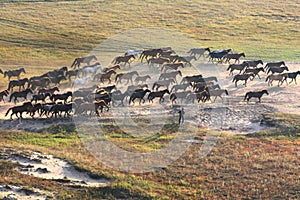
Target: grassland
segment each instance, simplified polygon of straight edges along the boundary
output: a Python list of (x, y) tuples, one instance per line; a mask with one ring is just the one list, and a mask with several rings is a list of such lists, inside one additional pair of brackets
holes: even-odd
[[(51, 154), (67, 160), (81, 168), (91, 171), (113, 181), (112, 185), (102, 188), (75, 188), (63, 186), (55, 181), (44, 180), (19, 174), (13, 170), (14, 165), (6, 162), (0, 162), (0, 184), (10, 184), (38, 188), (49, 191), (55, 191), (58, 199), (91, 199), (102, 198), (167, 199), (237, 199), (245, 198), (268, 199), (276, 198), (283, 199), (296, 199), (300, 196), (299, 179), (299, 152), (300, 148), (299, 137), (299, 116), (295, 115), (278, 114), (274, 123), (277, 128), (267, 132), (260, 132), (255, 135), (232, 136), (224, 133), (219, 139), (217, 145), (206, 157), (201, 159), (198, 154), (202, 144), (194, 143), (178, 160), (165, 169), (159, 171), (142, 174), (131, 174), (121, 173), (105, 166), (87, 151), (72, 128), (66, 126), (52, 127), (42, 133), (37, 133), (2, 131), (0, 135), (0, 146), (21, 149), (28, 149)], [(138, 146), (134, 138), (130, 138), (117, 131), (117, 127), (110, 127), (110, 133), (106, 136), (123, 148), (135, 151)], [(166, 144), (168, 139), (172, 138), (172, 130), (166, 130), (161, 135), (147, 144), (147, 150), (155, 150), (157, 146)], [(197, 138), (201, 141), (208, 130), (199, 129)]]
[(238, 52), (245, 51), (248, 58), (255, 58), (267, 60), (280, 60), (299, 61), (299, 31), (300, 7), (297, 0), (281, 1), (271, 0), (262, 2), (258, 1), (227, 1), (223, 0), (213, 1), (130, 1), (98, 1), (89, 0), (85, 1), (1, 1), (0, 14), (0, 52), (1, 66), (22, 65), (49, 67), (60, 65), (69, 65), (74, 57), (83, 56), (87, 54), (100, 43), (111, 36), (126, 30), (149, 27), (162, 27), (183, 33), (194, 39), (202, 46), (210, 46), (214, 48), (232, 48)]

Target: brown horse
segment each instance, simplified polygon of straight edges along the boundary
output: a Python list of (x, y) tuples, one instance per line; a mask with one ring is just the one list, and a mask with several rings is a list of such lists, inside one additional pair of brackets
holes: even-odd
[(222, 96), (220, 96), (224, 93), (227, 95), (229, 95), (228, 91), (225, 89), (217, 89), (215, 90), (209, 90), (209, 94), (212, 98), (213, 95), (215, 97), (213, 101), (214, 103), (216, 99), (218, 97), (219, 97), (223, 100)]
[(21, 72), (22, 73), (26, 73), (24, 68), (19, 68), (21, 69), (13, 70), (9, 70), (4, 72), (4, 79), (7, 75), (9, 82), (10, 80), (10, 78), (13, 77), (17, 77), (19, 81), (20, 77)]
[(162, 65), (161, 72), (165, 72), (164, 73), (168, 70), (176, 70), (174, 71), (178, 70), (179, 67), (184, 68), (184, 64), (180, 62), (176, 63), (167, 63)]
[(285, 67), (270, 67), (268, 71), (267, 72), (268, 75), (271, 71), (272, 74), (277, 73), (281, 73), (286, 70), (287, 71), (289, 71), (288, 67), (284, 66)]
[(135, 83), (138, 84), (140, 83), (138, 82), (144, 83), (148, 80), (146, 79), (150, 79), (152, 78), (148, 75), (144, 75), (146, 76), (139, 76), (135, 78)]
[(55, 87), (47, 89), (43, 88), (38, 91), (38, 94), (43, 94), (50, 93), (51, 95), (55, 93), (53, 92), (57, 92), (55, 91), (59, 92), (60, 91), (58, 87)]
[(255, 68), (260, 64), (264, 65), (263, 64), (263, 61), (261, 60), (253, 60), (249, 61), (245, 61), (242, 63), (248, 63), (249, 67), (251, 67)]
[(230, 71), (229, 75), (233, 75), (233, 71), (235, 70), (239, 71), (240, 74), (245, 68), (249, 66), (249, 64), (247, 63), (243, 63), (241, 64), (230, 64), (228, 68), (227, 67), (227, 71), (230, 70)]
[(268, 91), (266, 90), (261, 90), (263, 91), (251, 92), (247, 92), (245, 95), (244, 100), (245, 102), (246, 98), (248, 103), (250, 99), (254, 97), (259, 99), (259, 102), (261, 102), (261, 98), (263, 94), (265, 94), (269, 95)]
[(247, 81), (250, 77), (254, 77), (254, 74), (252, 73), (247, 73), (249, 74), (244, 74), (240, 75), (240, 74), (234, 76), (233, 81), (231, 82), (235, 82), (235, 87), (237, 87), (237, 82), (240, 81), (245, 81), (244, 85), (245, 85), (246, 88)]
[(194, 48), (190, 49), (187, 53), (190, 53), (191, 56), (195, 56), (198, 55), (198, 60), (202, 55), (204, 58), (204, 54), (206, 51), (210, 53), (210, 51), (211, 53), (210, 48)]
[(153, 99), (159, 97), (159, 102), (164, 102), (164, 97), (162, 97), (166, 94), (170, 94), (169, 90), (167, 89), (160, 91), (150, 92), (147, 98), (148, 98), (149, 102), (151, 101), (153, 104)]
[(154, 58), (161, 54), (163, 51), (164, 50), (160, 48), (158, 49), (152, 49), (144, 50), (140, 55), (141, 62), (143, 62), (143, 59), (146, 59), (148, 63), (148, 58), (151, 57), (149, 58)]
[(234, 64), (235, 63), (237, 62), (240, 63), (240, 59), (241, 57), (245, 57), (245, 53), (239, 53), (237, 54), (228, 54), (223, 57), (224, 60), (225, 58), (225, 63), (229, 63), (231, 59), (232, 60), (235, 60)]
[(33, 93), (31, 89), (27, 88), (28, 89), (18, 92), (13, 92), (10, 96), (9, 102), (11, 102), (14, 97), (14, 103), (16, 104), (17, 99), (20, 98), (25, 98), (23, 99), (27, 100), (27, 96), (30, 92), (31, 94)]
[(266, 79), (265, 81), (267, 82), (268, 80), (268, 85), (271, 86), (273, 86), (273, 83), (271, 83), (275, 80), (278, 81), (278, 87), (283, 84), (284, 80), (285, 81), (287, 82), (288, 74), (280, 74), (276, 75), (272, 74), (273, 75), (269, 75)]
[(23, 78), (25, 79), (18, 80), (14, 80), (10, 81), (8, 86), (8, 90), (13, 90), (13, 88), (17, 86), (19, 87), (19, 91), (21, 90), (21, 86), (24, 90), (25, 88), (25, 84), (29, 82), (28, 78)]
[(254, 76), (258, 76), (260, 80), (261, 78), (259, 75), (259, 73), (260, 71), (265, 72), (263, 67), (259, 67), (261, 68), (247, 68), (244, 72), (244, 74), (249, 73), (253, 73), (254, 75), (253, 79), (256, 77)]
[(116, 64), (118, 65), (115, 65), (111, 67), (107, 67), (102, 70), (103, 73), (105, 73), (111, 70), (117, 71), (115, 70), (120, 69), (120, 65)]
[(157, 64), (158, 66), (162, 65), (166, 63), (170, 63), (170, 59), (168, 58), (164, 58), (160, 57), (158, 58), (151, 58), (148, 60), (147, 61), (149, 66), (154, 66), (154, 64)]
[[(22, 120), (22, 113), (27, 112), (29, 107), (33, 107), (32, 106), (31, 102), (27, 102), (22, 105), (18, 106), (16, 106), (12, 107), (8, 109), (5, 115), (5, 117), (9, 114), (10, 110), (12, 113), (10, 117), (11, 121), (13, 116), (13, 115), (17, 115), (15, 116), (19, 119), (20, 117)], [(18, 117), (18, 112), (21, 115), (19, 116)]]
[[(111, 62), (116, 65), (116, 64), (125, 63), (124, 66), (125, 67), (128, 62), (129, 67), (130, 65), (130, 63), (135, 59), (135, 56), (133, 55), (126, 55), (124, 56), (119, 56), (115, 57), (113, 61)], [(132, 58), (133, 60), (131, 60)]]
[(72, 67), (76, 68), (76, 65), (79, 69), (80, 65), (80, 64), (84, 63), (88, 65), (90, 65), (91, 61), (93, 60), (97, 60), (96, 56), (95, 55), (91, 55), (91, 56), (84, 57), (80, 57), (76, 58), (75, 59), (71, 66)]
[(175, 83), (175, 80), (173, 79), (169, 79), (165, 80), (161, 80), (154, 82), (153, 87), (152, 85), (152, 89), (153, 91), (156, 87), (156, 91), (161, 87), (166, 87), (168, 89), (171, 83)]
[(127, 84), (129, 83), (130, 80), (132, 85), (133, 84), (133, 80), (132, 79), (134, 75), (139, 76), (138, 72), (137, 71), (133, 71), (131, 72), (130, 72), (122, 74), (118, 74), (115, 79), (116, 83), (122, 83), (120, 82), (124, 79), (128, 80), (127, 81), (126, 85)]
[(298, 72), (293, 72), (287, 73), (288, 77), (288, 78), (292, 79), (290, 83), (290, 85), (293, 81), (294, 79), (295, 83), (296, 84), (297, 84), (296, 79), (298, 74), (299, 76), (300, 72), (300, 71), (296, 71)]
[(279, 61), (281, 62), (270, 62), (266, 64), (264, 68), (267, 70), (272, 67), (280, 67), (282, 65), (286, 66), (284, 61)]
[(98, 74), (97, 73), (94, 77), (94, 80), (98, 80), (103, 83), (104, 83), (104, 80), (108, 80), (110, 85), (111, 81), (111, 76), (114, 74), (116, 74), (115, 70), (111, 70), (104, 73)]

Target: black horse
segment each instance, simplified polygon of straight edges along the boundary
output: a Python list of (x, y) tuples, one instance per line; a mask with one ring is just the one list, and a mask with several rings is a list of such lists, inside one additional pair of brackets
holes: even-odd
[(132, 93), (129, 100), (129, 106), (131, 102), (133, 102), (133, 104), (135, 99), (140, 99), (139, 103), (140, 105), (143, 100), (143, 104), (145, 102), (144, 97), (146, 94), (146, 93), (151, 92), (149, 89), (144, 89), (146, 90), (140, 89), (138, 89)]
[(10, 96), (9, 102), (11, 102), (14, 97), (14, 103), (16, 103), (17, 99), (20, 98), (25, 98), (23, 99), (27, 100), (27, 96), (30, 92), (31, 94), (33, 93), (31, 89), (30, 88), (26, 88), (28, 89), (18, 92), (13, 92)]
[(23, 78), (25, 79), (17, 80), (12, 80), (10, 81), (8, 86), (8, 90), (13, 90), (13, 88), (17, 86), (19, 87), (19, 91), (21, 90), (21, 86), (24, 90), (25, 88), (25, 84), (29, 82), (28, 78)]
[(249, 101), (252, 97), (258, 98), (259, 100), (259, 102), (261, 102), (261, 98), (263, 94), (265, 94), (269, 95), (268, 91), (266, 90), (261, 90), (263, 91), (251, 92), (247, 92), (245, 95), (244, 100), (245, 102), (246, 98), (248, 103)]
[(227, 55), (230, 51), (231, 53), (232, 49), (228, 49), (226, 50), (216, 50), (209, 53), (207, 57), (210, 57), (208, 62), (211, 62), (209, 61), (213, 62), (215, 58), (216, 59), (218, 59), (216, 60), (220, 63), (222, 63), (222, 61), (225, 55)]

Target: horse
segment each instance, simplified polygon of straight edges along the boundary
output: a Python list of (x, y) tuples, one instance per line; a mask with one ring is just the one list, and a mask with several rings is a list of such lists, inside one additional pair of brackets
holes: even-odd
[(124, 54), (125, 56), (130, 55), (134, 55), (136, 57), (140, 55), (143, 51), (144, 50), (127, 50)]
[(99, 101), (94, 101), (95, 109), (95, 111), (98, 117), (100, 117), (100, 115), (98, 111), (99, 107), (102, 114), (103, 113), (103, 109), (104, 107), (107, 108), (107, 112), (109, 111), (109, 107), (105, 100), (97, 100)]
[(70, 96), (71, 98), (73, 94), (71, 91), (68, 91), (68, 92), (61, 94), (55, 94), (51, 95), (50, 99), (52, 102), (56, 102), (58, 100), (63, 100), (65, 104)]
[(194, 103), (194, 100), (197, 99), (198, 103), (201, 101), (204, 103), (205, 102), (209, 100), (210, 100), (210, 96), (208, 91), (206, 90), (205, 90), (201, 92), (192, 93), (188, 94), (186, 98), (187, 100)]
[[(26, 112), (28, 111), (28, 107), (32, 106), (31, 102), (27, 102), (22, 105), (18, 106), (16, 106), (12, 107), (8, 109), (5, 115), (5, 117), (9, 114), (10, 110), (12, 113), (10, 117), (11, 121), (12, 120), (12, 116), (15, 115), (17, 115), (15, 116), (19, 119), (21, 118), (22, 120), (22, 113)], [(20, 116), (19, 118), (18, 114), (19, 112)]]
[(264, 65), (263, 64), (263, 61), (261, 60), (253, 60), (249, 61), (245, 61), (242, 63), (248, 63), (248, 67), (251, 67), (255, 68), (260, 64)]
[(161, 72), (163, 71), (164, 73), (168, 70), (178, 70), (179, 67), (184, 68), (184, 64), (181, 62), (177, 62), (179, 63), (167, 63), (162, 65)]
[(63, 111), (65, 113), (64, 116), (64, 117), (68, 116), (72, 116), (70, 114), (71, 111), (72, 113), (72, 104), (54, 104), (50, 109), (49, 113), (52, 113), (51, 117), (53, 117), (53, 114), (56, 118), (58, 114), (61, 118), (62, 116)]
[(33, 94), (32, 90), (29, 88), (28, 88), (25, 90), (17, 92), (13, 92), (10, 96), (9, 102), (11, 102), (14, 97), (14, 102), (16, 105), (17, 98), (25, 98), (23, 99), (27, 100), (27, 96), (29, 93)]
[(104, 73), (96, 74), (93, 79), (94, 80), (98, 80), (104, 84), (104, 80), (108, 80), (110, 85), (111, 81), (111, 76), (114, 74), (116, 74), (115, 70), (111, 69), (113, 70), (108, 71)]
[(270, 62), (266, 64), (264, 68), (267, 70), (272, 67), (280, 67), (282, 65), (286, 66), (284, 61), (279, 61), (281, 62)]
[(9, 91), (8, 90), (4, 90), (0, 92), (0, 101), (6, 102), (4, 101), (4, 97), (8, 96), (9, 95)]
[(102, 70), (103, 73), (105, 73), (111, 70), (117, 71), (116, 70), (121, 68), (120, 65), (116, 64), (118, 65), (115, 65), (111, 67), (107, 67)]
[(66, 72), (66, 76), (68, 79), (70, 83), (71, 81), (71, 77), (77, 77), (79, 75), (80, 69), (74, 69), (76, 70), (71, 70)]
[(277, 73), (281, 73), (286, 70), (287, 71), (289, 71), (288, 67), (284, 66), (285, 67), (270, 67), (268, 71), (267, 72), (268, 75), (271, 71), (272, 74)]
[(25, 88), (25, 84), (29, 82), (28, 78), (23, 78), (25, 79), (18, 80), (14, 80), (10, 81), (8, 86), (8, 90), (12, 90), (13, 92), (13, 88), (17, 86), (19, 86), (19, 91), (21, 90), (21, 86), (24, 90)]
[(116, 101), (121, 101), (121, 104), (123, 107), (124, 103), (124, 99), (128, 96), (130, 96), (130, 93), (126, 91), (127, 92), (122, 93), (120, 90), (116, 90), (118, 91), (113, 92), (111, 96), (112, 100), (112, 104), (115, 106), (116, 105)]
[(86, 66), (80, 69), (80, 71), (82, 74), (82, 76), (85, 76), (90, 73), (91, 74), (96, 74), (98, 70), (101, 70), (101, 66), (100, 65), (97, 65), (93, 66)]
[(36, 104), (37, 102), (38, 101), (43, 101), (45, 104), (45, 100), (47, 97), (51, 97), (51, 94), (49, 93), (40, 93), (42, 94), (33, 95), (31, 101), (32, 103), (34, 100)]
[(176, 75), (182, 76), (182, 75), (181, 71), (173, 71), (175, 72), (164, 73), (159, 76), (159, 80), (174, 79), (177, 84), (176, 76), (178, 76)]
[(0, 74), (3, 74), (3, 72), (1, 68), (0, 70)]
[(116, 65), (116, 64), (125, 63), (124, 66), (125, 67), (128, 62), (129, 67), (131, 65), (129, 64), (133, 61), (130, 62), (130, 61), (133, 57), (133, 59), (137, 58), (133, 55), (126, 55), (124, 56), (118, 56), (113, 59), (112, 63)]
[(196, 57), (194, 56), (187, 56), (183, 57), (181, 56), (176, 56), (178, 57), (174, 60), (177, 62), (181, 62), (186, 64), (184, 64), (185, 67), (188, 63), (190, 67), (191, 65), (192, 67), (192, 63), (191, 62), (193, 59), (196, 60)]
[(160, 91), (150, 92), (147, 98), (148, 98), (149, 102), (151, 101), (153, 104), (153, 99), (157, 97), (161, 98), (159, 100), (159, 102), (164, 102), (164, 100), (163, 96), (166, 94), (170, 94), (169, 90), (167, 89)]
[(50, 93), (51, 95), (55, 93), (53, 92), (57, 92), (55, 91), (59, 92), (60, 91), (58, 87), (55, 87), (47, 89), (43, 88), (38, 91), (38, 94), (43, 94)]
[(150, 93), (152, 92), (148, 89), (142, 90), (144, 89), (139, 89), (135, 91), (131, 94), (129, 101), (129, 106), (132, 101), (133, 104), (135, 99), (140, 99), (139, 103), (140, 105), (143, 100), (143, 104), (145, 102), (144, 97), (148, 92)]
[(175, 85), (171, 88), (170, 92), (175, 91), (173, 92), (177, 92), (179, 90), (184, 90), (184, 91), (189, 87), (191, 86), (190, 83), (186, 83), (184, 84)]
[(151, 58), (147, 60), (148, 65), (150, 66), (154, 66), (154, 64), (158, 64), (159, 66), (164, 64), (166, 63), (170, 63), (170, 59), (168, 58), (164, 58), (160, 57), (158, 58)]
[(226, 50), (216, 50), (209, 53), (207, 57), (210, 57), (208, 61), (209, 63), (210, 61), (213, 62), (215, 58), (216, 60), (217, 58), (218, 62), (221, 62), (222, 64), (222, 60), (224, 56), (228, 54), (228, 53), (232, 51), (232, 49), (228, 49)]
[(268, 85), (271, 86), (273, 86), (272, 82), (275, 80), (279, 81), (278, 82), (278, 87), (283, 84), (284, 80), (285, 81), (287, 82), (288, 74), (280, 74), (276, 75), (272, 74), (268, 76), (267, 77), (265, 81), (267, 82), (268, 80)]
[(223, 100), (222, 96), (220, 96), (224, 93), (227, 95), (229, 95), (228, 91), (225, 89), (217, 89), (215, 90), (209, 90), (209, 93), (210, 97), (214, 96), (215, 97), (213, 101), (214, 103), (216, 99), (218, 97), (219, 97)]
[(251, 73), (255, 74), (254, 75), (253, 79), (256, 77), (254, 76), (258, 76), (260, 80), (261, 78), (259, 75), (259, 73), (260, 71), (265, 72), (263, 67), (259, 67), (261, 68), (247, 68), (244, 72), (244, 74)]
[(62, 75), (61, 76), (55, 77), (51, 77), (50, 79), (51, 83), (55, 85), (55, 86), (60, 84), (61, 81), (66, 80), (67, 80), (66, 76)]
[(99, 90), (101, 91), (102, 90), (108, 93), (111, 93), (113, 89), (116, 89), (116, 86), (114, 85), (109, 85), (111, 86), (99, 87), (97, 88), (97, 92), (95, 93), (99, 93), (98, 89)]
[(254, 74), (252, 73), (247, 73), (249, 74), (244, 74), (240, 75), (240, 74), (234, 76), (233, 81), (231, 82), (235, 82), (235, 87), (237, 87), (237, 82), (241, 80), (243, 81), (244, 79), (245, 83), (244, 84), (246, 88), (247, 80), (251, 77), (255, 78), (254, 77)]
[(163, 86), (167, 88), (168, 89), (170, 84), (173, 83), (175, 83), (175, 80), (173, 79), (169, 79), (165, 80), (161, 80), (154, 82), (153, 87), (152, 85), (152, 89), (153, 91), (156, 87), (156, 91), (161, 87)]
[(49, 86), (51, 82), (50, 78), (42, 77), (44, 78), (32, 79), (34, 80), (29, 79), (28, 88), (32, 88), (34, 90), (37, 88), (45, 88)]
[(91, 77), (86, 77), (82, 78), (78, 78), (74, 79), (73, 84), (72, 82), (72, 87), (77, 86), (77, 87), (81, 85), (86, 85), (90, 84), (93, 80), (93, 78)]
[(9, 82), (10, 80), (10, 78), (13, 77), (17, 77), (19, 81), (20, 78), (20, 74), (23, 73), (27, 74), (26, 73), (24, 68), (19, 68), (21, 69), (13, 70), (9, 70), (4, 72), (3, 75), (4, 73), (4, 79), (7, 75)]
[(243, 63), (241, 64), (230, 64), (228, 68), (227, 67), (227, 71), (231, 70), (230, 71), (229, 75), (233, 75), (233, 71), (236, 70), (240, 71), (239, 72), (239, 74), (247, 67), (250, 65), (247, 63)]
[(263, 90), (261, 91), (251, 92), (247, 92), (245, 95), (244, 100), (245, 102), (246, 98), (248, 103), (250, 99), (254, 97), (259, 99), (259, 102), (261, 102), (261, 98), (263, 94), (265, 94), (269, 95), (268, 91), (267, 90)]
[(133, 72), (129, 72), (124, 74), (118, 74), (115, 79), (116, 84), (117, 83), (121, 83), (122, 78), (123, 79), (126, 79), (127, 81), (126, 85), (127, 84), (129, 83), (130, 80), (132, 85), (133, 84), (133, 80), (132, 79), (134, 75), (139, 76), (138, 72), (136, 71), (131, 71)]
[(288, 78), (292, 79), (290, 83), (289, 83), (290, 85), (293, 81), (294, 79), (295, 83), (296, 84), (297, 84), (296, 79), (298, 74), (299, 76), (300, 72), (300, 71), (296, 71), (298, 72), (293, 72), (287, 73), (288, 77)]
[(144, 75), (146, 76), (137, 76), (135, 79), (135, 83), (138, 84), (140, 83), (138, 82), (144, 83), (148, 80), (146, 79), (150, 79), (152, 78), (148, 75)]
[(241, 57), (245, 57), (245, 53), (239, 53), (237, 54), (226, 54), (224, 57), (225, 60), (226, 58), (225, 63), (229, 63), (232, 59), (236, 61), (233, 63), (237, 63), (236, 62), (240, 63), (240, 59)]
[(190, 53), (191, 57), (192, 56), (200, 55), (198, 56), (198, 60), (202, 55), (204, 58), (204, 54), (207, 50), (209, 54), (211, 52), (210, 49), (211, 48), (193, 48), (191, 49), (186, 53)]
[(142, 63), (144, 58), (145, 59), (146, 59), (148, 63), (148, 57), (154, 58), (155, 57), (156, 57), (164, 51), (160, 48), (159, 49), (155, 49), (143, 50), (143, 51), (140, 55), (140, 59)]
[(96, 56), (95, 55), (91, 55), (91, 56), (84, 57), (80, 57), (76, 58), (75, 59), (71, 66), (72, 69), (72, 67), (76, 68), (76, 65), (79, 69), (81, 63), (86, 63), (84, 64), (90, 65), (90, 62), (93, 60), (97, 60)]
[(187, 96), (187, 95), (191, 93), (191, 91), (185, 91), (183, 92), (175, 92), (170, 95), (169, 99), (171, 100), (172, 104), (175, 103), (176, 103), (176, 99), (181, 99), (181, 104), (184, 98), (185, 100)]
[(186, 82), (189, 83), (195, 82), (198, 81), (201, 77), (202, 79), (202, 75), (201, 74), (197, 74), (199, 75), (187, 76), (183, 77), (180, 83), (181, 84)]

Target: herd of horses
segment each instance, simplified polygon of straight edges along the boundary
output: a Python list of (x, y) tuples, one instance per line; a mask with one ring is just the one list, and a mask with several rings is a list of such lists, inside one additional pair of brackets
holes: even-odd
[[(146, 102), (154, 103), (157, 98), (159, 103), (166, 102), (166, 95), (172, 105), (178, 102), (185, 103), (215, 102), (217, 98), (223, 99), (222, 95), (230, 95), (226, 89), (222, 89), (218, 83), (218, 79), (214, 76), (206, 77), (201, 74), (196, 74), (187, 76), (183, 76), (181, 69), (192, 66), (192, 61), (201, 58), (209, 58), (207, 62), (228, 63), (228, 67), (229, 75), (233, 76), (232, 83), (234, 81), (236, 88), (239, 81), (244, 81), (245, 88), (248, 80), (252, 80), (257, 77), (261, 80), (260, 73), (266, 73), (268, 85), (272, 85), (274, 80), (278, 81), (278, 86), (282, 85), (288, 78), (297, 85), (296, 78), (300, 71), (284, 73), (289, 70), (283, 61), (267, 63), (263, 68), (258, 65), (264, 65), (263, 60), (240, 61), (240, 57), (245, 57), (245, 53), (233, 53), (232, 49), (218, 50), (213, 51), (209, 48), (193, 48), (188, 51), (189, 56), (180, 56), (170, 47), (161, 48), (142, 50), (128, 50), (122, 55), (115, 57), (112, 61), (110, 66), (103, 68), (95, 55), (76, 58), (70, 67), (64, 67), (50, 71), (39, 76), (35, 76), (20, 79), (22, 74), (26, 74), (24, 66), (16, 70), (0, 71), (9, 80), (7, 89), (0, 91), (0, 101), (5, 102), (6, 97), (10, 103), (23, 101), (22, 105), (17, 105), (8, 109), (5, 116), (10, 115), (11, 120), (14, 115), (18, 118), (22, 118), (24, 113), (35, 119), (36, 116), (49, 118), (54, 117), (67, 117), (73, 115), (79, 115), (100, 116), (102, 112), (109, 111), (111, 106), (116, 106), (133, 105), (138, 100), (140, 105)], [(141, 75), (138, 71), (129, 71), (131, 63), (135, 61), (147, 63), (149, 68), (153, 68), (158, 69), (159, 76), (155, 81), (152, 74)], [(246, 93), (243, 100), (248, 102), (252, 98), (258, 98), (259, 102), (264, 94), (269, 94), (267, 90), (260, 91), (251, 91)], [(67, 81), (72, 87), (83, 86), (73, 91), (62, 92), (61, 85)], [(121, 92), (120, 88), (127, 88)], [(239, 73), (234, 75), (235, 71)], [(234, 63), (230, 63), (233, 59)]]

